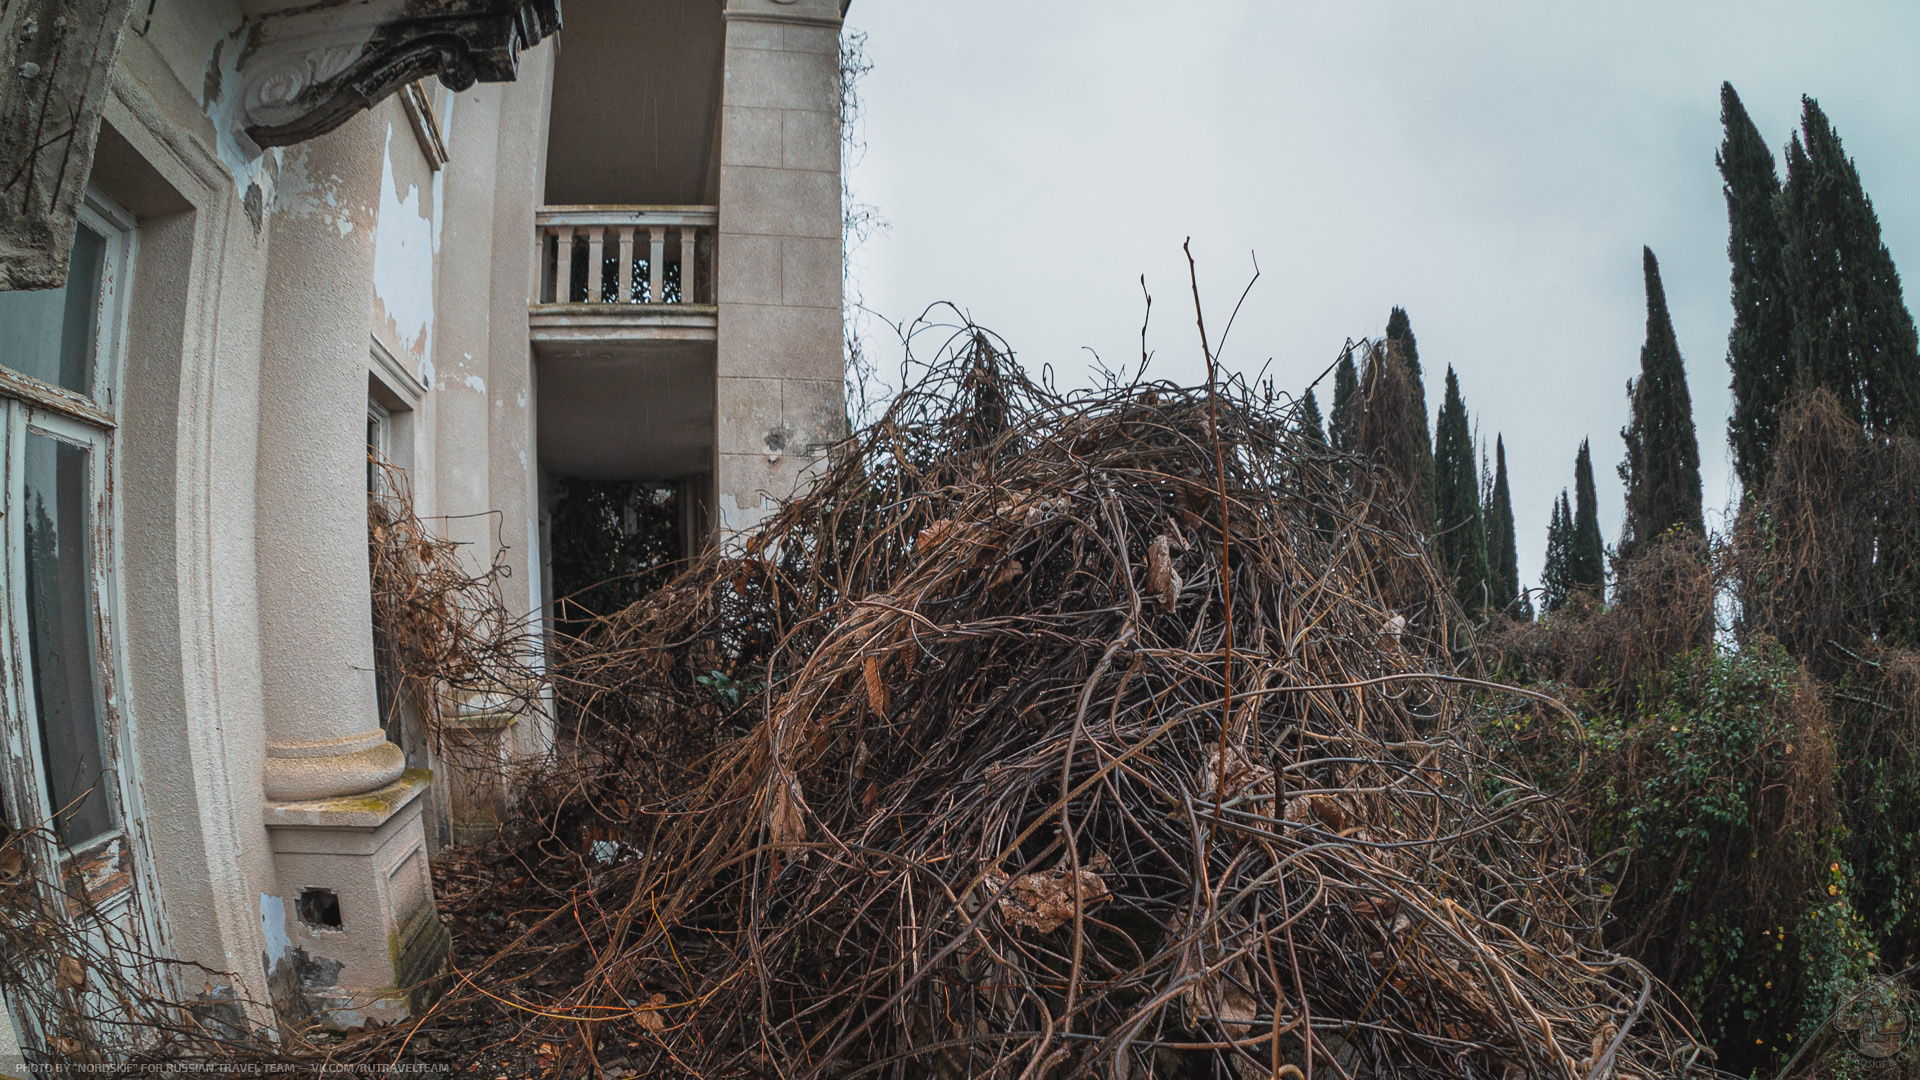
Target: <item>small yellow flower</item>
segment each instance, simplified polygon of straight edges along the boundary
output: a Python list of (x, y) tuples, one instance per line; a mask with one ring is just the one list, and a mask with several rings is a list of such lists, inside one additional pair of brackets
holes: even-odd
[(1840, 869), (1840, 865), (1837, 861), (1830, 865), (1830, 872), (1838, 873)]
[(1830, 895), (1837, 895), (1838, 889), (1836, 885), (1829, 885), (1828, 891)]

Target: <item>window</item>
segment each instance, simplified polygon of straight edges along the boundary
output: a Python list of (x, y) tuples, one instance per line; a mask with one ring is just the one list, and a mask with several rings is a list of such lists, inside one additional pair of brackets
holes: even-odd
[(8, 645), (0, 655), (0, 724), (7, 768), (0, 784), (13, 829), (44, 828), (36, 862), (78, 872), (41, 875), (48, 881), (84, 883), (95, 905), (127, 892), (129, 845), (119, 842), (131, 817), (122, 709), (117, 691), (112, 580), (116, 515), (111, 499), (119, 348), (124, 328), (124, 293), (135, 240), (130, 217), (91, 192), (81, 216), (65, 288), (0, 294), (0, 442), (5, 446), (0, 478), (5, 510), (0, 515), (0, 620)]

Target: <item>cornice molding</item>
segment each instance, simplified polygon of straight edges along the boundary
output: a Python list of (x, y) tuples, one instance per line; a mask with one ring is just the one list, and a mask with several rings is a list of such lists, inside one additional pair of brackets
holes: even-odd
[(767, 23), (820, 27), (838, 30), (842, 27), (846, 4), (840, 0), (726, 0), (723, 15), (728, 22)]
[(732, 22), (767, 23), (786, 25), (796, 25), (817, 26), (838, 30), (844, 25), (840, 17), (793, 13), (789, 14), (774, 12), (756, 12), (752, 11), (738, 12), (729, 11), (725, 13), (726, 20)]

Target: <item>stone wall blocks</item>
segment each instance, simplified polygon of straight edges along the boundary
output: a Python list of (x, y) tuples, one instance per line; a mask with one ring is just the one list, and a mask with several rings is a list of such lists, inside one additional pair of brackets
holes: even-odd
[(727, 51), (725, 105), (737, 106), (798, 109), (837, 113), (839, 92), (837, 56), (735, 47), (730, 41)]
[(724, 304), (778, 304), (783, 302), (784, 242), (780, 237), (742, 234), (730, 234), (723, 237), (719, 250), (719, 301)]
[(841, 234), (841, 194), (838, 174), (829, 172), (739, 167), (729, 167), (722, 170), (720, 200), (723, 232), (792, 236), (808, 236), (839, 241)]
[(782, 109), (727, 105), (723, 110), (721, 157), (723, 165), (777, 167), (784, 166)]
[(842, 376), (842, 319), (840, 309), (731, 305), (722, 309), (718, 331), (718, 374), (723, 377), (838, 379)]
[(838, 31), (830, 27), (803, 25), (787, 25), (784, 29), (784, 48), (789, 51), (822, 54), (833, 56), (837, 65), (840, 35)]
[(728, 22), (726, 33), (726, 45), (731, 50), (751, 49), (756, 50), (780, 50), (785, 48), (784, 28), (779, 23), (740, 20)]
[(753, 454), (769, 452), (763, 445), (769, 433), (781, 427), (783, 420), (781, 381), (777, 379), (724, 377), (717, 380), (717, 412), (719, 449), (721, 453)]
[(782, 424), (792, 432), (796, 448), (816, 457), (823, 453), (826, 447), (838, 442), (846, 437), (846, 406), (842, 381), (837, 380), (787, 379), (781, 383)]
[(839, 118), (833, 113), (793, 109), (782, 111), (782, 147), (780, 164), (786, 168), (836, 172), (841, 168)]
[(780, 302), (787, 305), (838, 308), (842, 306), (842, 246), (840, 241), (806, 237), (787, 237), (780, 241), (781, 263), (781, 285)]

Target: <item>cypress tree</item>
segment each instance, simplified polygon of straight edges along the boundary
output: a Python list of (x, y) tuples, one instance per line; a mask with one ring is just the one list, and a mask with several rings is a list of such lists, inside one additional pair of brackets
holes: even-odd
[(1787, 177), (1779, 203), (1785, 242), (1783, 263), (1793, 322), (1790, 340), (1791, 359), (1800, 381), (1832, 390), (1854, 418), (1874, 433), (1920, 435), (1920, 355), (1914, 323), (1903, 301), (1897, 269), (1881, 239), (1877, 218), (1836, 132), (1811, 97), (1803, 98), (1802, 130), (1793, 137), (1787, 151)]
[(1576, 456), (1575, 501), (1572, 508), (1563, 515), (1566, 525), (1566, 583), (1568, 590), (1583, 589), (1598, 593), (1604, 589), (1606, 572), (1604, 547), (1597, 520), (1597, 495), (1588, 440), (1583, 439)]
[(1734, 470), (1749, 497), (1763, 487), (1777, 433), (1781, 405), (1794, 381), (1791, 355), (1792, 317), (1785, 276), (1785, 240), (1778, 207), (1781, 189), (1774, 159), (1730, 83), (1722, 83), (1720, 108), (1725, 140), (1716, 155), (1728, 211), (1734, 325), (1729, 333), (1727, 362), (1731, 371), (1732, 412), (1728, 423)]
[(1357, 371), (1350, 348), (1343, 351), (1334, 373), (1334, 386), (1328, 433), (1331, 447), (1344, 452), (1353, 450), (1357, 440), (1359, 399)]
[(1309, 388), (1301, 400), (1296, 416), (1296, 423), (1301, 434), (1311, 441), (1326, 444), (1326, 437), (1321, 414), (1314, 392)]
[(1354, 449), (1380, 465), (1395, 478), (1411, 521), (1420, 532), (1432, 532), (1432, 501), (1422, 498), (1422, 478), (1427, 475), (1423, 452), (1410, 417), (1417, 408), (1407, 367), (1397, 348), (1383, 342), (1371, 345), (1351, 409), (1357, 423)]
[(1439, 415), (1434, 455), (1436, 524), (1435, 553), (1442, 567), (1451, 575), (1456, 599), (1469, 614), (1478, 614), (1489, 599), (1489, 568), (1486, 525), (1480, 500), (1479, 477), (1469, 423), (1455, 372), (1449, 365), (1445, 382), (1445, 395)]
[(1391, 309), (1384, 336), (1390, 347), (1397, 350), (1409, 373), (1415, 407), (1409, 417), (1412, 426), (1411, 441), (1419, 450), (1421, 465), (1415, 474), (1415, 504), (1423, 509), (1430, 521), (1434, 518), (1435, 484), (1433, 440), (1424, 390), (1423, 372), (1419, 359), (1417, 340), (1411, 329), (1409, 316), (1403, 308), (1396, 306)]
[(1554, 504), (1548, 531), (1547, 545), (1541, 579), (1542, 613), (1551, 613), (1564, 605), (1569, 594), (1575, 586), (1571, 578), (1573, 529), (1572, 522), (1573, 513), (1569, 507), (1567, 493), (1564, 489)]
[(1628, 453), (1618, 472), (1626, 487), (1626, 512), (1620, 551), (1628, 559), (1675, 526), (1704, 534), (1699, 454), (1685, 372), (1664, 296), (1657, 261), (1650, 249), (1642, 248), (1647, 310), (1646, 340), (1641, 351), (1640, 376), (1629, 383), (1630, 423), (1621, 433)]
[(1407, 364), (1415, 383), (1422, 387), (1421, 393), (1424, 399), (1423, 370), (1419, 362), (1416, 337), (1411, 330), (1409, 318), (1404, 308), (1395, 305), (1391, 310), (1386, 326), (1386, 339), (1400, 345), (1402, 358)]
[(1486, 544), (1488, 555), (1490, 593), (1498, 605), (1508, 613), (1517, 616), (1521, 613), (1521, 600), (1518, 574), (1516, 536), (1503, 441), (1497, 434), (1495, 448), (1495, 469), (1486, 517)]

